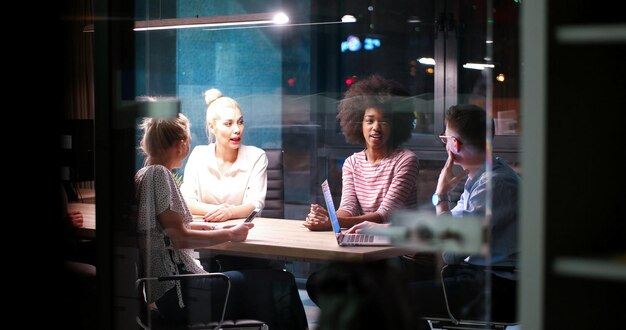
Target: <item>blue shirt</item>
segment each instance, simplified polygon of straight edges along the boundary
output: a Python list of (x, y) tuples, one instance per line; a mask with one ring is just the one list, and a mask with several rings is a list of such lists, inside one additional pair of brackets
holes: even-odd
[[(489, 226), (489, 232), (491, 236), (490, 251), (490, 261), (484, 254), (468, 255), (460, 255), (444, 252), (443, 257), (445, 262), (449, 264), (459, 263), (464, 260), (470, 264), (479, 265), (492, 264), (490, 265), (516, 266), (518, 257), (518, 199), (519, 177), (515, 171), (505, 162), (499, 158), (495, 158), (493, 163), (491, 179), (492, 197), (492, 217)], [(467, 180), (464, 190), (457, 204), (451, 211), (452, 215), (456, 217), (472, 216), (477, 217), (485, 217), (487, 185), (489, 179), (486, 174), (484, 166), (472, 179)], [(493, 272), (500, 276), (514, 279), (515, 275), (502, 272)]]

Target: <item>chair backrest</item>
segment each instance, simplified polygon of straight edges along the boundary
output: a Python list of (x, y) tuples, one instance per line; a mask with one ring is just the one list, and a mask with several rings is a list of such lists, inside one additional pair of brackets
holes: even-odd
[(284, 218), (284, 187), (283, 164), (283, 151), (279, 149), (273, 149), (271, 150), (265, 150), (268, 159), (267, 176), (267, 190), (265, 202), (265, 206), (261, 214), (263, 217), (278, 218)]

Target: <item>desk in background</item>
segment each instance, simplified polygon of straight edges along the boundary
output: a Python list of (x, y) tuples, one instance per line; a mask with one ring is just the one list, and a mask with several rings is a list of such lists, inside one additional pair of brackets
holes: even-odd
[(90, 239), (95, 238), (96, 234), (95, 204), (87, 203), (68, 203), (68, 211), (80, 211), (83, 216), (83, 228), (77, 228), (77, 235), (82, 238)]
[[(200, 257), (208, 257), (222, 254), (291, 261), (325, 262), (330, 261), (364, 262), (378, 260), (400, 256), (411, 252), (407, 250), (395, 247), (340, 247), (337, 243), (333, 231), (311, 231), (301, 225), (304, 221), (268, 218), (256, 218), (254, 221), (255, 227), (251, 229), (245, 242), (230, 242), (199, 249)], [(243, 220), (230, 220), (216, 225), (241, 222)]]
[(84, 203), (95, 203), (96, 193), (95, 194), (95, 189), (85, 188), (78, 188), (77, 191), (79, 202)]

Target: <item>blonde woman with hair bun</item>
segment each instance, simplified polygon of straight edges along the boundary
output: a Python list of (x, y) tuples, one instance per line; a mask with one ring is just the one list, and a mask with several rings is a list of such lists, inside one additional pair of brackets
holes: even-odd
[(244, 118), (239, 105), (236, 101), (229, 97), (224, 96), (218, 89), (213, 88), (206, 91), (203, 95), (207, 105), (206, 114), (206, 128), (209, 144), (196, 146), (190, 155), (184, 170), (183, 182), (181, 190), (190, 209), (193, 214), (202, 216), (206, 222), (219, 222), (237, 218), (245, 218), (254, 208), (264, 208), (267, 185), (267, 169), (268, 161), (264, 151), (258, 147), (243, 145), (244, 129)]

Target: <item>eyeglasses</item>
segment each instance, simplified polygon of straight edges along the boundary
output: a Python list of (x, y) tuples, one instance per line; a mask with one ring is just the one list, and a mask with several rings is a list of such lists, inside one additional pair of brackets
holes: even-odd
[(361, 124), (365, 123), (366, 125), (371, 126), (376, 122), (381, 126), (386, 126), (390, 125), (390, 122), (388, 121), (383, 120), (379, 121), (370, 120), (366, 120), (359, 123), (361, 123)]
[(457, 137), (449, 135), (439, 135), (439, 137), (441, 141), (444, 145), (447, 145), (448, 139), (449, 138), (453, 138), (460, 142), (461, 142)]

